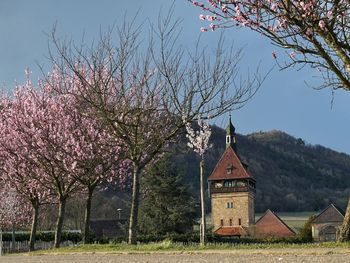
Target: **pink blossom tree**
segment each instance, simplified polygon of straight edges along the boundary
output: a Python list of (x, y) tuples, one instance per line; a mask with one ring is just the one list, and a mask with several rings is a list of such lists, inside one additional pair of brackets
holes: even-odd
[[(26, 143), (22, 136), (21, 128), (14, 124), (15, 119), (17, 124), (21, 117), (21, 115), (10, 109), (13, 105), (11, 100), (3, 98), (1, 105), (0, 136), (0, 147), (1, 179), (8, 188), (15, 190), (17, 195), (23, 204), (22, 211), (27, 212), (28, 216), (32, 210), (32, 220), (29, 247), (30, 252), (34, 250), (35, 238), (38, 223), (39, 209), (41, 205), (46, 204), (52, 201), (51, 198), (50, 193), (47, 189), (42, 187), (39, 179), (44, 175), (42, 171), (35, 162), (35, 159), (30, 151), (29, 151)], [(26, 203), (31, 204), (31, 209), (29, 210), (24, 209)], [(21, 223), (20, 219), (17, 223)]]
[[(73, 160), (72, 166), (70, 171), (71, 176), (75, 178), (81, 187), (86, 197), (83, 238), (83, 243), (89, 243), (89, 227), (92, 197), (95, 190), (100, 186), (104, 186), (107, 184), (115, 184), (124, 185), (130, 173), (130, 161), (124, 158), (126, 149), (123, 142), (111, 134), (105, 124), (97, 119), (88, 114), (89, 109), (82, 105), (78, 105), (79, 103), (74, 96), (67, 95), (69, 98), (69, 103), (64, 104), (67, 111), (66, 113), (72, 121), (69, 128), (70, 140), (64, 151), (67, 157)], [(62, 84), (66, 87), (71, 84), (73, 89), (76, 82), (65, 79), (56, 83), (56, 86), (50, 86), (49, 89), (60, 90)], [(58, 80), (59, 76), (51, 75), (51, 80)], [(54, 74), (59, 73), (54, 71)]]
[(123, 160), (125, 147), (107, 132), (105, 128), (94, 119), (86, 118), (82, 118), (79, 123), (79, 127), (77, 127), (77, 131), (79, 131), (79, 136), (73, 136), (79, 140), (75, 143), (76, 148), (78, 146), (81, 150), (80, 154), (73, 158), (76, 160), (75, 167), (72, 174), (82, 187), (86, 200), (84, 222), (83, 241), (85, 244), (90, 242), (89, 226), (91, 211), (91, 205), (93, 193), (98, 187), (105, 186), (108, 184), (115, 184), (124, 185), (129, 175), (130, 162), (127, 160)]
[(186, 130), (187, 132), (186, 136), (189, 140), (188, 145), (191, 148), (200, 156), (200, 198), (201, 208), (200, 241), (200, 245), (205, 245), (206, 241), (205, 239), (206, 231), (205, 207), (204, 190), (204, 152), (212, 146), (209, 143), (209, 139), (211, 135), (211, 129), (208, 123), (198, 117), (197, 123), (199, 128), (200, 129), (196, 131), (192, 128), (190, 123), (186, 122), (185, 123)]
[[(250, 29), (271, 40), (273, 44), (285, 50), (289, 53), (285, 63), (282, 68), (307, 65), (318, 69), (324, 81), (319, 88), (327, 88), (350, 90), (350, 44), (348, 38), (350, 32), (349, 21), (350, 4), (346, 1), (312, 0), (288, 0), (284, 1), (274, 0), (259, 0), (255, 1), (249, 0), (213, 0), (203, 1), (187, 0), (202, 10), (206, 15), (202, 14), (198, 18), (208, 21), (209, 25), (207, 27), (203, 27), (202, 31), (214, 30), (218, 28), (239, 27), (245, 27)], [(276, 58), (276, 52), (272, 55)]]
[[(15, 152), (15, 156), (19, 156), (33, 166), (35, 171), (33, 175), (35, 182), (48, 192), (56, 196), (59, 209), (56, 226), (54, 247), (59, 247), (64, 219), (65, 209), (67, 198), (82, 191), (86, 191), (87, 197), (85, 222), (84, 241), (87, 241), (90, 214), (91, 198), (94, 190), (101, 184), (121, 177), (117, 170), (122, 167), (120, 158), (123, 146), (106, 132), (102, 123), (90, 118), (81, 111), (81, 106), (77, 107), (75, 97), (68, 95), (59, 95), (52, 90), (52, 86), (46, 86), (41, 81), (38, 88), (33, 88), (29, 80), (26, 85), (17, 88), (8, 108), (7, 128), (12, 129), (15, 138), (20, 144), (20, 149)], [(61, 82), (54, 85), (69, 85), (69, 82)], [(50, 74), (52, 80), (56, 77)], [(28, 184), (27, 178), (23, 178)]]
[(16, 221), (18, 215), (20, 211), (20, 206), (19, 202), (18, 197), (13, 189), (9, 189), (5, 186), (4, 182), (2, 182), (2, 186), (0, 189), (0, 201), (1, 199), (0, 206), (0, 255), (4, 254), (3, 253), (3, 243), (2, 239), (3, 239), (2, 235), (3, 231), (4, 228), (8, 228), (9, 226), (13, 229), (14, 229), (15, 219)]
[(28, 217), (29, 207), (26, 201), (23, 202), (23, 199), (18, 194), (14, 188), (12, 188), (5, 182), (1, 180), (0, 195), (0, 201), (1, 199), (0, 206), (0, 256), (2, 253), (2, 232), (4, 228), (8, 230), (11, 229), (12, 231), (12, 243), (13, 241), (12, 247), (14, 247), (15, 237), (15, 231), (16, 227), (25, 225), (28, 221)]
[(68, 109), (65, 108), (65, 98), (52, 96), (43, 89), (34, 89), (29, 81), (26, 85), (18, 87), (15, 92), (11, 104), (9, 121), (12, 121), (11, 126), (15, 128), (18, 136), (23, 148), (27, 151), (30, 157), (30, 161), (43, 172), (36, 174), (35, 180), (39, 183), (41, 187), (56, 195), (59, 205), (59, 209), (55, 234), (55, 247), (59, 247), (64, 218), (65, 205), (68, 197), (81, 189), (76, 180), (69, 171), (73, 168), (74, 159), (68, 157), (65, 151), (69, 148), (71, 137), (70, 128), (74, 123), (67, 117)]
[[(8, 155), (8, 160), (4, 163), (2, 168), (3, 174), (3, 180), (6, 180), (8, 187), (12, 187), (16, 193), (16, 196), (21, 200), (21, 204), (20, 211), (28, 217), (31, 213), (31, 220), (32, 220), (29, 244), (29, 250), (34, 251), (35, 237), (37, 230), (39, 213), (39, 209), (41, 205), (48, 203), (49, 197), (46, 190), (41, 187), (36, 180), (31, 176), (33, 175), (37, 176), (37, 174), (34, 174), (34, 170), (29, 171), (29, 168), (34, 166), (29, 165), (27, 160), (22, 160), (20, 164), (16, 167), (14, 161), (15, 157)], [(30, 219), (22, 216), (16, 218), (13, 222), (13, 226), (17, 225), (21, 225), (24, 221), (29, 223)], [(30, 209), (27, 207), (29, 206), (25, 204), (30, 204)]]
[[(111, 31), (102, 36), (97, 45), (89, 47), (59, 40), (54, 29), (52, 35), (52, 42), (55, 49), (50, 58), (61, 79), (69, 79), (75, 82), (74, 86), (69, 86), (59, 90), (59, 93), (73, 95), (80, 100), (82, 105), (89, 105), (91, 115), (98, 118), (109, 126), (112, 136), (122, 141), (127, 148), (126, 157), (131, 161), (133, 169), (132, 192), (129, 226), (129, 243), (135, 244), (140, 192), (140, 177), (145, 167), (162, 153), (169, 143), (184, 126), (183, 117), (187, 123), (194, 119), (199, 115), (216, 117), (234, 107), (239, 107), (245, 104), (254, 94), (261, 83), (258, 75), (247, 81), (234, 85), (237, 74), (239, 54), (229, 50), (225, 53), (222, 41), (218, 44), (215, 61), (210, 61), (206, 52), (197, 47), (192, 56), (186, 57), (181, 46), (175, 49), (178, 21), (172, 22), (171, 11), (166, 17), (159, 16), (159, 25), (152, 27), (153, 36), (146, 41), (140, 36), (141, 28), (135, 30), (133, 24), (124, 23), (117, 31), (118, 39), (114, 46)], [(49, 86), (54, 86), (52, 82), (48, 77), (47, 82)]]

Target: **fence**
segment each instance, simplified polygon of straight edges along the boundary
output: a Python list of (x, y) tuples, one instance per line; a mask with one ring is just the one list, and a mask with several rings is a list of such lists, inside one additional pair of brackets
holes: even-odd
[[(29, 241), (18, 241), (14, 242), (14, 246), (12, 241), (3, 241), (3, 245), (2, 250), (4, 254), (7, 253), (29, 252)], [(40, 240), (35, 242), (35, 249), (38, 250), (45, 249), (49, 249), (53, 247), (54, 242), (52, 241), (47, 242), (45, 241), (40, 241)], [(63, 247), (72, 246), (76, 245), (71, 241), (63, 241), (65, 242), (61, 242), (60, 246)]]

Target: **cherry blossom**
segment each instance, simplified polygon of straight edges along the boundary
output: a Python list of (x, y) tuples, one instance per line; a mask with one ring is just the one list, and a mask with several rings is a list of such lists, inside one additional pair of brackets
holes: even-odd
[(197, 153), (199, 154), (201, 159), (200, 164), (200, 189), (201, 211), (201, 220), (200, 237), (200, 241), (201, 245), (205, 245), (206, 225), (205, 215), (204, 190), (204, 152), (212, 146), (209, 143), (209, 139), (211, 135), (211, 129), (208, 123), (204, 121), (199, 117), (197, 121), (198, 126), (199, 130), (195, 131), (191, 126), (190, 123), (186, 122), (186, 118), (184, 117), (182, 118), (185, 123), (185, 127), (187, 132), (185, 136), (189, 139), (188, 146), (191, 148)]
[(319, 74), (326, 80), (320, 84), (320, 88), (330, 88), (335, 89), (342, 88), (346, 90), (350, 90), (350, 61), (348, 36), (350, 32), (349, 22), (350, 6), (349, 1), (307, 0), (294, 0), (285, 2), (276, 0), (260, 0), (256, 1), (244, 0), (238, 0), (232, 1), (228, 0), (220, 1), (216, 0), (204, 1), (199, 1), (187, 0), (202, 11), (207, 12), (206, 17), (217, 17), (217, 19), (205, 19), (212, 24), (208, 26), (213, 30), (220, 28), (226, 29), (230, 27), (246, 27), (270, 39), (274, 45), (288, 50), (287, 54), (293, 51), (301, 55), (296, 59), (288, 56), (284, 64), (278, 63), (282, 69), (288, 68), (300, 64), (322, 69)]
[(196, 131), (192, 128), (190, 123), (186, 123), (185, 125), (187, 133), (186, 132), (186, 137), (187, 137), (189, 141), (187, 145), (191, 148), (202, 157), (207, 149), (208, 149), (212, 146), (209, 143), (209, 139), (211, 135), (211, 129), (208, 123), (203, 120), (200, 118), (198, 118), (197, 123), (199, 128), (200, 129)]

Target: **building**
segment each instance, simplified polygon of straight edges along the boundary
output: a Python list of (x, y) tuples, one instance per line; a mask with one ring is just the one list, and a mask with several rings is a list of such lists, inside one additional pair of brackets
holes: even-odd
[(96, 218), (94, 219), (90, 219), (89, 225), (90, 229), (90, 231), (94, 234), (97, 239), (105, 238), (109, 238), (126, 237), (127, 221), (126, 219), (100, 219)]
[(275, 213), (268, 209), (256, 222), (255, 225), (255, 237), (258, 238), (263, 238), (272, 237), (279, 238), (292, 237), (296, 235), (296, 234), (283, 220), (278, 217)]
[(255, 179), (247, 172), (247, 165), (242, 162), (237, 154), (237, 150), (235, 129), (230, 120), (226, 132), (226, 149), (213, 171), (208, 180), (211, 200), (213, 232), (223, 236), (235, 236), (239, 237), (252, 234), (255, 221), (254, 203), (255, 193)]
[(344, 213), (338, 208), (334, 204), (330, 204), (330, 205), (314, 218), (311, 222), (312, 232), (312, 236), (315, 241), (335, 241), (337, 237), (337, 232), (339, 228), (343, 222), (344, 218)]
[(235, 130), (230, 118), (226, 131), (226, 149), (208, 179), (212, 211), (212, 218), (213, 232), (218, 235), (226, 237), (242, 237), (249, 236), (257, 238), (275, 237), (280, 238), (295, 236), (295, 232), (273, 212), (269, 210), (255, 223), (255, 210), (254, 206), (255, 200), (255, 193), (256, 181), (252, 175), (247, 170), (248, 166), (240, 159), (237, 153), (237, 146)]

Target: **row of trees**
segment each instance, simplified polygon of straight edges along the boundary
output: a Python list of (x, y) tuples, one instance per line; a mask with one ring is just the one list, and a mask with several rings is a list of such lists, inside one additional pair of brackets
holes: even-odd
[(3, 98), (1, 114), (1, 137), (0, 141), (2, 169), (2, 178), (8, 187), (16, 190), (18, 196), (26, 203), (30, 204), (33, 212), (30, 248), (34, 248), (35, 236), (40, 206), (44, 204), (57, 203), (59, 211), (56, 225), (55, 246), (58, 247), (60, 243), (67, 199), (75, 195), (82, 195), (86, 197), (85, 230), (85, 242), (88, 235), (88, 224), (90, 216), (91, 198), (94, 191), (101, 184), (114, 181), (121, 183), (127, 175), (128, 163), (123, 157), (124, 147), (118, 140), (112, 137), (104, 125), (84, 114), (74, 97), (70, 96), (58, 95), (52, 90), (50, 86), (42, 82), (34, 89), (30, 80), (24, 86), (18, 86), (11, 96)]
[[(51, 35), (50, 61), (53, 65), (50, 74), (44, 74), (38, 85), (33, 85), (28, 74), (26, 83), (17, 87), (12, 93), (1, 98), (0, 139), (1, 176), (7, 186), (15, 189), (22, 202), (30, 205), (32, 212), (32, 223), (30, 249), (34, 249), (35, 235), (40, 207), (45, 204), (54, 203), (58, 205), (58, 212), (54, 246), (59, 247), (64, 219), (66, 203), (68, 198), (79, 195), (86, 200), (84, 242), (88, 242), (89, 223), (92, 194), (95, 190), (111, 183), (125, 185), (129, 177), (132, 184), (131, 208), (129, 222), (129, 243), (136, 244), (136, 238), (140, 193), (140, 179), (148, 165), (157, 161), (160, 155), (177, 135), (186, 125), (199, 117), (205, 118), (214, 118), (234, 108), (241, 107), (252, 97), (261, 83), (257, 75), (245, 82), (236, 83), (240, 53), (224, 47), (223, 41), (219, 41), (213, 61), (209, 59), (207, 53), (198, 47), (188, 56), (181, 47), (176, 48), (178, 21), (172, 22), (172, 11), (168, 15), (159, 17), (157, 26), (151, 26), (150, 38), (145, 41), (141, 35), (142, 29), (126, 22), (121, 27), (102, 35), (96, 45), (88, 46), (83, 43), (78, 45), (58, 38), (54, 29)], [(117, 40), (112, 39), (116, 31)]]

